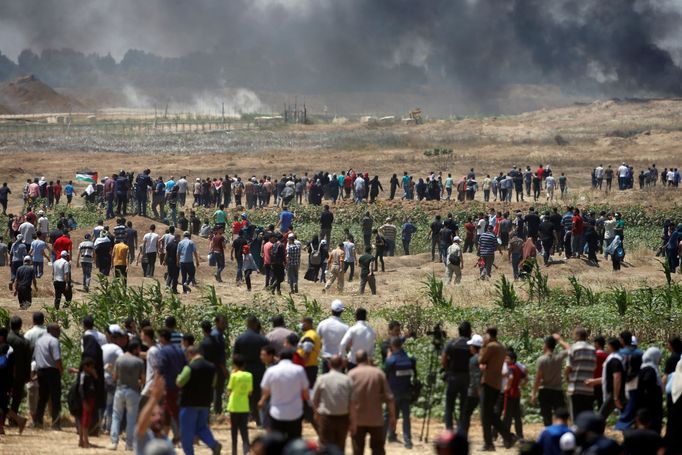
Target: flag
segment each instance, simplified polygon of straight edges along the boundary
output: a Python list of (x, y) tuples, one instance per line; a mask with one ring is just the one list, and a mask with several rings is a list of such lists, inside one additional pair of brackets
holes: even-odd
[(90, 183), (95, 184), (97, 183), (98, 179), (98, 174), (97, 172), (87, 171), (76, 172), (76, 180)]

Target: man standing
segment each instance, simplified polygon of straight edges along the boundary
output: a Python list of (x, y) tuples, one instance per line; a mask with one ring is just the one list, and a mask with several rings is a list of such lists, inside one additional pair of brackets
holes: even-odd
[(596, 355), (596, 351), (593, 345), (588, 342), (588, 333), (583, 327), (577, 327), (573, 332), (575, 343), (569, 346), (558, 334), (554, 335), (555, 340), (568, 352), (568, 392), (571, 402), (571, 406), (572, 422), (576, 420), (578, 415), (585, 411), (592, 411), (594, 406), (594, 386), (587, 385), (586, 381), (592, 379), (597, 365)]
[(37, 283), (34, 269), (31, 263), (31, 256), (24, 256), (23, 265), (17, 269), (14, 283), (14, 295), (18, 298), (20, 309), (25, 310), (32, 304), (32, 298), (31, 283), (37, 293)]
[(452, 244), (453, 234), (452, 230), (446, 225), (442, 225), (440, 231), (438, 232), (439, 252), (440, 262), (444, 264), (447, 268), (448, 260), (447, 251)]
[(181, 440), (183, 451), (186, 455), (194, 455), (194, 441), (198, 438), (209, 447), (214, 455), (220, 454), (222, 445), (215, 440), (209, 426), (209, 411), (211, 403), (216, 368), (213, 364), (202, 357), (194, 345), (187, 348), (186, 355), (188, 362), (176, 379), (177, 386), (182, 389), (180, 401), (180, 415)]
[(447, 260), (446, 265), (448, 284), (452, 284), (452, 276), (455, 275), (455, 284), (459, 284), (461, 282), (463, 263), (463, 254), (460, 246), (461, 240), (459, 236), (454, 236), (452, 245), (449, 246), (446, 253)]
[(485, 262), (485, 267), (484, 272), (482, 275), (482, 279), (489, 279), (491, 276), (492, 269), (494, 265), (495, 253), (499, 247), (496, 236), (492, 233), (493, 227), (488, 225), (485, 232), (480, 236), (478, 246), (478, 254)]
[(355, 411), (356, 419), (356, 426), (352, 440), (354, 455), (360, 455), (364, 454), (365, 439), (368, 433), (370, 437), (370, 447), (373, 455), (385, 455), (384, 443), (385, 445), (384, 422), (382, 404), (386, 403), (388, 410), (388, 427), (394, 430), (396, 422), (394, 399), (385, 374), (378, 368), (371, 365), (367, 352), (361, 349), (353, 352), (353, 356), (357, 362), (357, 367), (350, 371), (348, 375), (353, 382), (356, 407)]
[(63, 369), (60, 344), (58, 339), (60, 335), (60, 328), (58, 324), (54, 323), (47, 324), (47, 333), (39, 338), (35, 343), (33, 357), (36, 364), (39, 391), (38, 392), (38, 402), (34, 422), (37, 428), (43, 427), (43, 419), (48, 400), (49, 399), (51, 403), (52, 419), (52, 430), (61, 431), (60, 419), (61, 407), (61, 377), (63, 373)]
[(309, 340), (312, 344), (312, 350), (308, 352), (300, 348), (299, 353), (304, 360), (304, 368), (310, 385), (313, 386), (316, 381), (318, 373), (318, 362), (321, 349), (321, 342), (320, 337), (314, 328), (313, 319), (309, 317), (304, 317), (301, 322), (302, 334), (302, 340)]
[(286, 248), (284, 242), (282, 242), (282, 235), (277, 233), (277, 237), (270, 250), (270, 264), (272, 271), (272, 278), (270, 282), (270, 290), (273, 295), (276, 291), (281, 296), (281, 284), (285, 277)]
[(10, 320), (10, 330), (7, 338), (7, 342), (13, 350), (12, 356), (14, 357), (14, 372), (12, 386), (11, 401), (10, 408), (15, 414), (19, 413), (20, 405), (24, 397), (25, 385), (31, 381), (31, 364), (33, 351), (30, 342), (24, 338), (21, 332), (22, 324), (22, 319), (17, 316), (12, 316)]
[(294, 233), (290, 233), (288, 236), (288, 240), (286, 250), (286, 263), (287, 277), (290, 287), (291, 293), (298, 293), (298, 280), (301, 257), (301, 246), (296, 242)]
[(325, 205), (323, 211), (320, 216), (320, 229), (319, 240), (326, 239), (329, 243), (331, 240), (331, 236), (334, 218), (334, 216), (330, 209), (329, 205)]
[(407, 218), (405, 222), (402, 227), (401, 237), (403, 245), (404, 255), (409, 255), (410, 254), (409, 250), (409, 246), (411, 242), (413, 234), (417, 232), (416, 226), (412, 223), (410, 218)]
[(453, 414), (455, 413), (455, 405), (458, 398), (459, 400), (459, 419), (456, 418), (458, 430), (461, 430), (463, 426), (462, 421), (464, 415), (467, 402), (467, 394), (469, 386), (469, 362), (471, 355), (468, 342), (471, 338), (472, 330), (469, 321), (463, 321), (458, 327), (459, 337), (448, 342), (444, 350), (441, 355), (441, 364), (446, 373), (447, 381), (444, 417), (446, 430), (454, 430)]
[(94, 244), (91, 240), (91, 235), (87, 232), (84, 237), (84, 241), (79, 244), (78, 249), (77, 263), (76, 265), (78, 269), (82, 263), (83, 279), (83, 287), (85, 292), (89, 292), (94, 256)]
[[(259, 384), (259, 391), (260, 399), (258, 403), (258, 408), (263, 409), (269, 399), (269, 412), (273, 431), (279, 432), (289, 441), (300, 438), (302, 431), (303, 403), (309, 400), (309, 384), (303, 367), (292, 363), (294, 352), (288, 348), (280, 353), (280, 362), (266, 370), (259, 383), (254, 376), (254, 385)], [(252, 397), (256, 394), (254, 389)], [(254, 408), (251, 412), (258, 411)]]
[(371, 267), (376, 259), (371, 253), (372, 248), (371, 246), (367, 246), (364, 253), (358, 260), (360, 268), (360, 283), (359, 294), (364, 294), (366, 284), (369, 284), (372, 295), (376, 295), (376, 282), (374, 273)]
[[(392, 393), (394, 397), (395, 409), (395, 419), (402, 414), (403, 422), (403, 442), (406, 449), (412, 449), (410, 413), (410, 394), (413, 378), (416, 377), (416, 358), (407, 355), (403, 348), (403, 341), (401, 337), (393, 337), (390, 341), (390, 352), (385, 363), (384, 370)], [(388, 442), (397, 442), (395, 429), (388, 429)], [(388, 426), (388, 421), (385, 421), (385, 425)]]
[(145, 382), (144, 361), (139, 357), (140, 351), (140, 341), (133, 340), (128, 345), (125, 353), (116, 360), (112, 377), (116, 384), (113, 407), (113, 417), (110, 434), (111, 442), (107, 449), (116, 450), (124, 414), (126, 419), (126, 450), (133, 450), (133, 438), (129, 437), (134, 433), (140, 401), (140, 388)]
[(69, 255), (67, 251), (61, 251), (61, 257), (53, 263), (53, 284), (55, 292), (54, 303), (55, 308), (59, 309), (61, 298), (63, 294), (67, 305), (71, 302), (72, 296), (71, 273), (71, 267), (69, 261)]
[[(189, 232), (184, 232), (184, 239), (178, 243), (176, 264), (180, 271), (182, 276), (183, 293), (191, 292), (190, 284), (196, 285), (195, 275), (196, 270), (199, 266), (199, 259), (195, 243), (191, 240), (191, 236)], [(196, 261), (196, 268), (194, 263), (194, 261)]]
[(499, 397), (502, 386), (502, 370), (506, 355), (506, 350), (497, 340), (497, 328), (489, 327), (486, 332), (485, 343), (479, 358), (479, 366), (482, 372), (480, 396), (481, 405), (480, 412), (483, 429), (484, 443), (483, 451), (495, 451), (492, 434), (494, 428), (503, 437), (505, 449), (511, 447), (515, 441), (512, 436), (502, 423), (499, 416), (494, 410)]
[(531, 401), (533, 405), (539, 400), (540, 412), (543, 418), (544, 425), (548, 426), (552, 424), (552, 416), (557, 409), (565, 406), (562, 385), (563, 362), (568, 356), (568, 351), (564, 350), (559, 353), (555, 353), (555, 348), (557, 343), (554, 337), (549, 336), (544, 339), (543, 355), (538, 358), (537, 363), (537, 371)]
[(254, 316), (249, 316), (246, 322), (247, 330), (238, 337), (235, 342), (233, 353), (241, 355), (245, 361), (245, 371), (252, 373), (254, 385), (250, 400), (250, 409), (255, 422), (260, 426), (261, 423), (257, 405), (261, 397), (261, 380), (265, 382), (264, 376), (265, 371), (265, 367), (260, 358), (260, 352), (261, 348), (269, 344), (268, 339), (260, 333), (260, 321)]
[(343, 359), (337, 355), (333, 355), (328, 359), (329, 371), (318, 378), (314, 388), (312, 400), (315, 412), (318, 417), (318, 427), (320, 442), (322, 446), (333, 445), (345, 452), (346, 436), (350, 431), (354, 432), (356, 427), (356, 398), (352, 379), (342, 373)]
[(215, 358), (210, 360), (214, 363), (216, 370), (216, 379), (213, 388), (213, 406), (215, 414), (221, 414), (223, 411), (223, 395), (227, 379), (229, 375), (227, 370), (226, 351), (226, 344), (224, 335), (227, 325), (226, 317), (219, 313), (214, 319), (215, 326), (210, 333), (210, 337), (213, 343)]
[(135, 197), (137, 204), (137, 215), (147, 217), (147, 210), (148, 190), (153, 187), (153, 183), (151, 178), (149, 175), (151, 171), (149, 169), (145, 169), (140, 175), (139, 173), (136, 179), (135, 192)]
[(328, 268), (330, 276), (323, 289), (324, 293), (331, 287), (335, 280), (337, 283), (337, 288), (338, 292), (343, 292), (344, 282), (344, 271), (343, 267), (344, 259), (344, 245), (341, 241), (334, 250), (329, 254), (328, 263)]
[(166, 391), (164, 412), (165, 411), (167, 422), (173, 427), (175, 439), (180, 439), (179, 427), (179, 391), (176, 382), (177, 377), (181, 372), (186, 364), (186, 359), (180, 346), (172, 342), (172, 333), (167, 329), (163, 329), (159, 331), (159, 340), (161, 347), (159, 353), (157, 366), (159, 375), (163, 377)]
[(431, 241), (431, 251), (432, 261), (435, 261), (435, 254), (436, 246), (439, 242), (439, 234), (442, 227), (441, 216), (437, 215), (434, 220), (430, 225), (430, 229), (428, 235)]
[(396, 226), (391, 223), (391, 217), (385, 219), (385, 223), (381, 226), (380, 226), (379, 230), (385, 239), (386, 243), (386, 256), (395, 256), (395, 245), (397, 234), (397, 230)]
[[(215, 229), (210, 239), (209, 253), (212, 257), (215, 263), (216, 269), (214, 276), (217, 282), (222, 282), (221, 274), (225, 267), (225, 246), (227, 242), (223, 234), (223, 229)], [(239, 273), (240, 256), (237, 256), (238, 262), (238, 275)], [(235, 251), (233, 246), (232, 254), (236, 255), (237, 251)], [(239, 285), (239, 280), (237, 282)]]
[(361, 226), (363, 234), (363, 242), (364, 248), (371, 244), (371, 238), (373, 227), (373, 218), (368, 210), (363, 217), (361, 221)]
[(34, 270), (37, 278), (41, 278), (44, 270), (44, 259), (47, 259), (48, 263), (50, 260), (50, 256), (48, 256), (49, 248), (44, 240), (44, 235), (42, 232), (38, 232), (35, 239), (31, 242), (29, 254), (32, 258)]
[(349, 328), (340, 318), (344, 310), (344, 306), (341, 300), (337, 299), (331, 302), (331, 316), (321, 321), (318, 325), (317, 332), (321, 339), (322, 343), (322, 353), (323, 361), (322, 368), (324, 373), (329, 372), (329, 362), (332, 356), (341, 355), (340, 344), (342, 339)]
[(271, 320), (273, 328), (271, 331), (266, 334), (266, 338), (268, 339), (269, 343), (275, 350), (277, 356), (284, 348), (284, 343), (288, 336), (294, 333), (293, 331), (285, 327), (285, 323), (283, 315), (274, 315)]
[(348, 276), (348, 282), (351, 282), (353, 279), (356, 261), (356, 249), (353, 237), (349, 235), (346, 240), (343, 244), (344, 256), (343, 270), (344, 274), (350, 267), (350, 272)]
[(362, 350), (372, 359), (376, 340), (376, 334), (372, 327), (367, 323), (367, 310), (363, 308), (358, 308), (355, 313), (356, 322), (344, 335), (340, 343), (340, 347), (341, 351), (344, 355), (350, 351), (348, 358), (348, 370), (352, 369), (357, 365), (356, 354), (357, 351)]
[(177, 288), (179, 274), (179, 270), (177, 258), (177, 250), (180, 239), (180, 234), (176, 232), (173, 238), (166, 242), (165, 247), (165, 255), (164, 260), (167, 268), (166, 277), (166, 285), (170, 288), (172, 293), (176, 294), (178, 293)]

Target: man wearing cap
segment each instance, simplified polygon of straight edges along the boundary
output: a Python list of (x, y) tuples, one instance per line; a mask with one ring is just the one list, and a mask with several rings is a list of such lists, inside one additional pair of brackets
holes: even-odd
[(67, 304), (71, 302), (72, 297), (71, 276), (71, 268), (68, 260), (69, 256), (68, 252), (64, 250), (65, 251), (61, 251), (60, 258), (53, 263), (53, 284), (55, 292), (54, 305), (57, 310), (59, 308), (62, 295), (63, 295)]
[(329, 362), (332, 356), (341, 354), (340, 345), (341, 341), (350, 327), (341, 320), (341, 316), (344, 310), (344, 305), (341, 300), (335, 299), (331, 304), (331, 316), (321, 321), (318, 325), (317, 332), (322, 341), (322, 356), (324, 360), (322, 364), (323, 373), (327, 373), (330, 367)]
[(478, 406), (480, 401), (481, 372), (479, 362), (479, 354), (483, 344), (483, 337), (475, 333), (466, 343), (468, 347), (470, 355), (468, 367), (469, 373), (469, 382), (465, 406), (458, 422), (458, 432), (463, 434), (468, 437), (468, 433), (472, 414)]
[(461, 280), (463, 264), (463, 254), (460, 245), (462, 239), (458, 236), (454, 236), (452, 245), (449, 246), (447, 250), (447, 260), (446, 264), (448, 284), (452, 284), (452, 276), (455, 275), (455, 284), (460, 284)]
[(27, 309), (32, 303), (31, 283), (37, 293), (37, 284), (35, 272), (33, 267), (31, 264), (31, 257), (27, 255), (23, 259), (23, 265), (17, 269), (14, 284), (14, 294), (18, 299), (20, 307), (23, 310)]
[[(196, 270), (199, 266), (199, 259), (195, 243), (191, 240), (191, 236), (189, 232), (185, 232), (183, 240), (178, 243), (176, 264), (180, 270), (182, 278), (183, 293), (187, 293), (191, 291), (189, 284), (196, 284), (195, 276)], [(193, 261), (194, 259), (196, 262), (196, 268)]]

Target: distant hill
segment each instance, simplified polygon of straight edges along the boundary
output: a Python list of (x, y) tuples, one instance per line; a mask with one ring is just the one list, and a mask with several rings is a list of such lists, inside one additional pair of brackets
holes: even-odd
[(0, 115), (8, 115), (13, 113), (9, 110), (9, 109), (4, 106), (0, 104)]
[(57, 92), (49, 86), (32, 75), (26, 75), (18, 78), (14, 80), (0, 85), (0, 112), (4, 109), (9, 113), (24, 114), (58, 112), (63, 113), (71, 111), (76, 111), (83, 108), (82, 104), (73, 98), (63, 95)]

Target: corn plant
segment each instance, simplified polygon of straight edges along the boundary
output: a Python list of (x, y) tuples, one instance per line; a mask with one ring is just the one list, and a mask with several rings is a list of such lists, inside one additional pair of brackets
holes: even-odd
[(495, 285), (496, 289), (497, 298), (495, 302), (498, 306), (507, 310), (514, 310), (519, 305), (520, 301), (514, 287), (514, 284), (508, 280), (504, 274), (503, 274), (499, 280)]
[(422, 283), (425, 294), (433, 306), (444, 308), (451, 308), (453, 304), (452, 302), (452, 298), (445, 298), (443, 293), (444, 285), (443, 281), (435, 276), (433, 273), (428, 273)]

